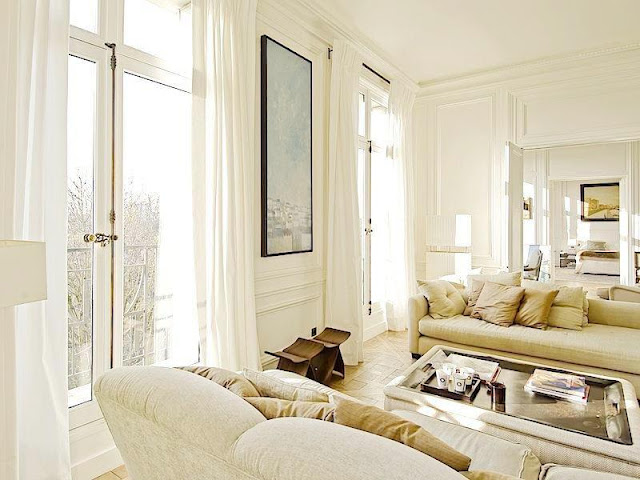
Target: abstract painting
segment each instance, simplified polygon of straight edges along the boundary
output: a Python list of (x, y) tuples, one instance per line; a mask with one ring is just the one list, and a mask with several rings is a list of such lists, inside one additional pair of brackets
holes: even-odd
[(581, 192), (581, 203), (582, 207), (581, 220), (594, 222), (619, 221), (620, 207), (619, 183), (601, 183), (599, 184), (581, 184), (580, 188)]
[(267, 36), (263, 35), (261, 39), (261, 145), (262, 257), (308, 252), (313, 251), (312, 189), (312, 62)]

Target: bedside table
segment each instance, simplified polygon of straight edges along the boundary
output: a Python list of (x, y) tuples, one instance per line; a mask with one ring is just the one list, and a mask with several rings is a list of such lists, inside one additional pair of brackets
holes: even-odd
[(576, 253), (574, 252), (569, 252), (561, 251), (560, 254), (560, 267), (562, 268), (575, 267), (576, 261)]

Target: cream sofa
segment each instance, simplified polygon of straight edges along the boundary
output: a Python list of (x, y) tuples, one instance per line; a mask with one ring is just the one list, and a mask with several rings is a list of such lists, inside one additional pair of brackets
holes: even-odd
[(462, 315), (441, 319), (435, 319), (429, 315), (428, 303), (422, 294), (409, 298), (409, 344), (411, 353), (417, 358), (435, 345), (452, 346), (489, 354), (493, 353), (544, 364), (555, 367), (624, 378), (633, 384), (637, 392), (640, 392), (640, 304), (589, 298), (589, 324), (580, 331), (552, 328), (541, 330), (515, 325), (507, 328)]
[[(430, 457), (394, 441), (333, 423), (303, 418), (284, 418), (268, 420), (240, 397), (209, 380), (185, 371), (156, 367), (126, 367), (110, 371), (98, 379), (95, 385), (95, 394), (116, 444), (122, 455), (132, 480), (235, 480), (239, 479), (286, 480), (465, 480), (464, 476)], [(417, 415), (413, 412), (395, 411), (400, 415), (417, 422), (450, 445), (472, 458), (470, 470), (487, 470), (509, 475), (508, 480), (535, 480), (543, 470), (551, 480), (598, 480), (629, 479), (603, 473), (579, 471), (573, 468), (547, 465), (543, 468), (529, 448), (459, 426)], [(314, 388), (331, 396), (341, 394), (296, 374), (276, 370), (265, 372), (302, 388)]]

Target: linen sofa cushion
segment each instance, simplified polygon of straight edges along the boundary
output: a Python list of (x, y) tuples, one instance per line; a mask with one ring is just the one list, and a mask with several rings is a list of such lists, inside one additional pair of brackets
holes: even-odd
[(276, 398), (293, 401), (297, 400), (315, 402), (328, 402), (330, 397), (326, 394), (313, 389), (300, 386), (294, 386), (284, 380), (259, 372), (248, 369), (244, 369), (243, 374), (254, 386), (258, 392), (259, 396)]
[(464, 315), (471, 315), (471, 314), (483, 287), (485, 282), (492, 282), (500, 285), (515, 286), (520, 286), (521, 282), (521, 272), (513, 272), (511, 273), (501, 273), (490, 275), (486, 274), (474, 275), (469, 275), (467, 281), (469, 286), (467, 307), (465, 308)]
[(640, 303), (613, 301), (598, 299), (590, 299), (589, 304), (589, 311), (590, 323), (623, 327), (636, 329), (640, 329)]
[(462, 426), (437, 419), (414, 411), (400, 410), (392, 410), (395, 414), (419, 425), (430, 433), (465, 455), (472, 459), (469, 471), (488, 471), (495, 472), (526, 480), (537, 480), (541, 469), (541, 463), (528, 446), (515, 443)]
[(632, 480), (632, 478), (626, 476), (578, 468), (556, 465), (550, 464), (544, 466), (543, 471), (540, 477), (541, 480)]
[(260, 395), (252, 383), (248, 381), (245, 377), (237, 373), (227, 370), (214, 367), (196, 366), (186, 366), (184, 367), (177, 367), (178, 369), (197, 374), (222, 386), (242, 397), (256, 397)]
[(368, 405), (342, 398), (336, 398), (336, 407), (334, 417), (335, 423), (378, 435), (403, 444), (422, 452), (458, 471), (467, 471), (471, 462), (471, 459), (447, 445), (446, 443), (429, 433), (418, 425), (403, 418), (374, 406)]
[(521, 301), (525, 291), (522, 287), (500, 285), (490, 282), (486, 282), (471, 313), (471, 317), (481, 319), (488, 322), (507, 327), (513, 324)]
[(462, 475), (427, 455), (392, 440), (333, 423), (301, 418), (279, 418), (266, 421), (247, 431), (238, 438), (234, 446), (232, 462), (251, 477), (266, 480), (326, 480), (330, 479), (373, 480), (407, 479), (418, 480), (465, 480)]
[(558, 294), (559, 290), (551, 290), (547, 291), (543, 290), (529, 288), (525, 288), (524, 295), (521, 303), (515, 318), (515, 323), (524, 326), (541, 329), (546, 329), (548, 324), (548, 318), (553, 302)]
[(466, 307), (466, 303), (461, 292), (449, 282), (444, 280), (435, 280), (431, 281), (419, 282), (419, 289), (424, 295), (429, 303), (429, 310), (432, 317), (437, 318), (447, 318), (463, 313)]
[(419, 331), (423, 335), (460, 344), (555, 360), (636, 374), (640, 374), (640, 351), (637, 347), (640, 343), (640, 330), (606, 325), (590, 324), (580, 331), (550, 327), (546, 331), (515, 325), (507, 329), (482, 321), (464, 316), (457, 316), (446, 320), (431, 319), (427, 316), (419, 322)]
[(333, 417), (336, 406), (330, 403), (318, 402), (296, 401), (284, 400), (276, 398), (260, 397), (245, 397), (244, 399), (258, 410), (268, 419), (283, 417), (295, 417), (310, 418), (328, 421), (333, 421)]
[(336, 396), (352, 399), (352, 397), (317, 382), (308, 378), (295, 373), (282, 370), (273, 369), (263, 371), (262, 374), (263, 375), (275, 378), (295, 388), (303, 388), (307, 390), (312, 390), (325, 395), (328, 397), (331, 403)]

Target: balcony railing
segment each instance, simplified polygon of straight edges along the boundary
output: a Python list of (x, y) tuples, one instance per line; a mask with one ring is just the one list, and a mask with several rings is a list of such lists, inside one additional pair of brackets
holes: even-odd
[[(123, 286), (124, 310), (122, 319), (123, 323), (123, 365), (148, 365), (166, 360), (168, 356), (170, 327), (172, 316), (172, 295), (156, 296), (157, 260), (157, 245), (132, 245), (125, 247), (124, 255)], [(93, 345), (93, 246), (67, 249), (68, 272), (68, 389), (73, 390), (90, 384), (92, 379)]]

